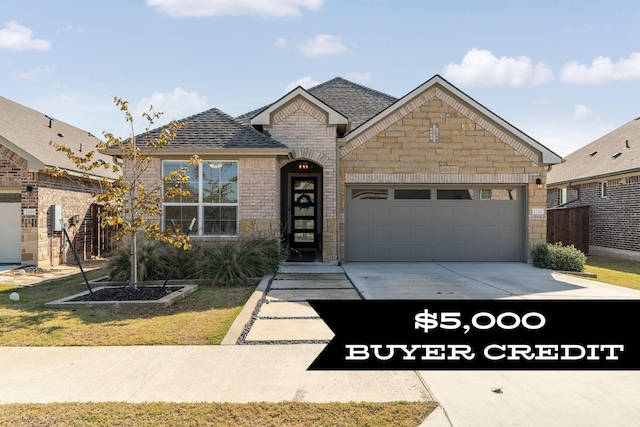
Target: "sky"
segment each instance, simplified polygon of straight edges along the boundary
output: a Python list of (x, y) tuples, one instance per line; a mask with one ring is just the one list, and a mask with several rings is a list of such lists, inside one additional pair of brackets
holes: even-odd
[[(97, 135), (107, 131), (123, 137), (132, 132), (113, 103), (114, 95), (128, 101), (135, 118), (151, 106), (165, 113), (159, 123), (182, 118), (215, 107), (236, 116), (273, 102), (298, 85), (308, 88), (338, 76), (400, 98), (437, 74), (516, 127), (562, 157), (640, 116), (640, 1), (545, 0), (473, 1), (437, 2), (429, 0), (119, 0), (103, 1), (39, 0), (5, 1), (0, 2), (0, 95)], [(145, 122), (136, 119), (134, 133), (144, 132)]]

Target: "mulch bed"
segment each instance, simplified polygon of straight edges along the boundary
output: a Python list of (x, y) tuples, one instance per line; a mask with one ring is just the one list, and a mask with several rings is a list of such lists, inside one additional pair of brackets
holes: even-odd
[(167, 286), (166, 288), (158, 287), (146, 287), (142, 286), (137, 289), (133, 289), (128, 286), (124, 287), (105, 288), (93, 291), (93, 293), (86, 294), (67, 301), (149, 301), (158, 300), (169, 294), (183, 289), (183, 286)]

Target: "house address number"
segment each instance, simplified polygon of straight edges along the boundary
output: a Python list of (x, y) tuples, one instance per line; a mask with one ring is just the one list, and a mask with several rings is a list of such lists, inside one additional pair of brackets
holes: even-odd
[(23, 209), (23, 215), (25, 216), (36, 215), (36, 209), (32, 208), (26, 208), (28, 209)]
[(532, 214), (535, 215), (544, 215), (544, 209), (542, 208), (532, 208)]

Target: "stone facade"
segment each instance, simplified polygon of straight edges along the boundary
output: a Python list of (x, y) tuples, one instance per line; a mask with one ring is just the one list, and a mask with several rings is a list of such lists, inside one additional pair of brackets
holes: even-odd
[[(544, 241), (546, 237), (546, 191), (537, 189), (535, 178), (545, 179), (545, 169), (540, 163), (537, 155), (478, 115), (442, 92), (431, 91), (416, 98), (423, 103), (415, 101), (387, 117), (377, 134), (360, 136), (341, 148), (340, 175), (340, 190), (341, 236), (344, 236), (345, 189), (347, 184), (358, 183), (449, 184), (471, 184), (494, 183), (516, 184), (526, 186), (528, 215), (527, 248), (529, 253), (536, 244)], [(543, 214), (531, 214), (533, 208), (542, 208)], [(339, 244), (344, 255), (344, 237)], [(448, 104), (443, 98), (449, 98)]]
[[(600, 181), (596, 181), (581, 183), (572, 183), (572, 188), (567, 188), (567, 198), (568, 206), (590, 206), (590, 225), (589, 234), (590, 246), (625, 251), (640, 252), (640, 189), (640, 173), (635, 175), (616, 177), (609, 177)], [(549, 189), (548, 200), (548, 207), (553, 207), (560, 204), (560, 197), (561, 187), (554, 187)], [(607, 182), (607, 197), (601, 197), (601, 182)]]

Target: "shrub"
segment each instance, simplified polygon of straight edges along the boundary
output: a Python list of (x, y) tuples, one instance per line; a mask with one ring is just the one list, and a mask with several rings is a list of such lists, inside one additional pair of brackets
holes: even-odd
[(284, 253), (280, 240), (276, 238), (259, 238), (255, 239), (237, 242), (227, 242), (203, 248), (202, 264), (200, 270), (200, 278), (215, 280), (230, 286), (246, 285), (253, 278), (261, 277), (267, 274), (275, 273), (282, 262)]
[[(139, 276), (141, 281), (164, 280), (175, 261), (175, 266), (171, 272), (170, 279), (184, 279), (193, 278), (199, 270), (198, 260), (202, 253), (201, 246), (192, 243), (192, 249), (188, 251), (177, 250), (173, 245), (157, 241), (139, 241), (137, 247)], [(130, 281), (130, 268), (131, 244), (123, 244), (110, 256), (108, 265), (110, 280), (117, 281)]]
[(586, 255), (573, 245), (563, 246), (561, 242), (553, 244), (541, 244), (535, 247), (532, 253), (534, 267), (551, 269), (561, 271), (570, 271), (583, 272), (586, 261)]

